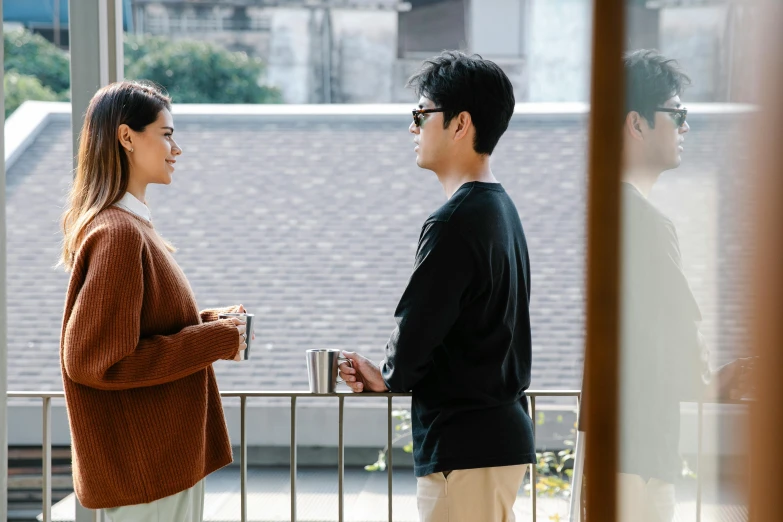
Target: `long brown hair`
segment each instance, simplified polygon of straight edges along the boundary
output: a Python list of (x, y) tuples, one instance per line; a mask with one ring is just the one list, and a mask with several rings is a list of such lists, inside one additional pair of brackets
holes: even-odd
[(85, 229), (98, 213), (120, 200), (126, 192), (129, 179), (129, 164), (126, 150), (120, 145), (117, 133), (120, 125), (125, 124), (137, 132), (143, 132), (146, 126), (154, 122), (163, 109), (171, 110), (171, 100), (156, 84), (134, 81), (124, 81), (114, 83), (102, 88), (93, 96), (86, 113), (81, 133), (75, 177), (68, 198), (68, 206), (62, 217), (62, 227), (64, 235), (62, 254), (59, 264), (70, 270)]

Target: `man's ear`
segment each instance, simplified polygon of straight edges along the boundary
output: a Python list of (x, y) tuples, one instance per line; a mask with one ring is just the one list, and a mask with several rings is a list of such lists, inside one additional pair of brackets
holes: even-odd
[(632, 139), (641, 140), (645, 140), (644, 132), (648, 127), (642, 116), (637, 111), (631, 111), (626, 115), (625, 122), (625, 127), (626, 131)]
[(470, 133), (470, 129), (473, 127), (472, 122), (472, 118), (469, 112), (464, 111), (455, 116), (452, 122), (454, 136), (454, 140), (457, 141), (466, 138)]
[(121, 146), (129, 152), (133, 150), (133, 134), (131, 128), (126, 124), (121, 124), (118, 129), (117, 136)]

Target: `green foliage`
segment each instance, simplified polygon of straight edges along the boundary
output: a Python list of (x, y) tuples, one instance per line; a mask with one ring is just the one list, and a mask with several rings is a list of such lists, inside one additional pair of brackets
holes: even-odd
[[(571, 484), (574, 472), (575, 456), (575, 440), (563, 438), (562, 442), (567, 448), (556, 453), (552, 451), (547, 451), (536, 453), (536, 479), (535, 490), (537, 496), (550, 497), (569, 498), (571, 494)], [(394, 410), (392, 414), (397, 423), (394, 428), (394, 434), (393, 443), (411, 436), (411, 421), (410, 410)], [(385, 471), (388, 446), (379, 452), (378, 461), (365, 467), (367, 471)], [(683, 461), (682, 476), (688, 478), (696, 478), (696, 474), (690, 469), (687, 462)], [(565, 518), (559, 513), (547, 513), (548, 520), (552, 522), (564, 522)], [(536, 424), (540, 426), (545, 425), (546, 419), (544, 412), (537, 411)], [(412, 442), (408, 442), (403, 449), (407, 452), (412, 452)], [(570, 436), (575, 438), (577, 423), (570, 430)], [(557, 415), (556, 420), (558, 424), (564, 423), (563, 415)], [(532, 486), (529, 482), (525, 487), (525, 491), (530, 492)]]
[[(409, 410), (392, 410), (392, 418), (397, 421), (394, 427), (393, 432), (392, 445), (402, 440), (411, 438), (411, 414)], [(387, 444), (379, 453), (378, 458), (375, 463), (365, 466), (365, 471), (384, 471), (386, 468), (386, 456), (389, 448)], [(403, 451), (409, 453), (413, 453), (413, 444), (411, 439), (403, 447)]]
[(70, 83), (69, 60), (68, 54), (61, 50), (41, 36), (23, 29), (15, 29), (4, 33), (4, 68), (5, 72), (14, 71), (22, 75), (36, 77), (43, 86), (60, 95), (68, 91)]
[(6, 117), (19, 107), (23, 102), (28, 100), (47, 101), (57, 101), (62, 98), (51, 89), (43, 85), (36, 77), (23, 75), (13, 71), (5, 74), (4, 81), (5, 105), (5, 113)]
[(378, 459), (374, 464), (366, 465), (364, 469), (367, 471), (384, 471), (386, 468), (386, 448), (383, 449), (385, 450), (379, 451)]
[(698, 477), (697, 473), (692, 470), (686, 460), (682, 459), (682, 464), (681, 477), (689, 479), (695, 479)]
[(126, 71), (135, 63), (142, 59), (144, 56), (162, 51), (170, 44), (170, 40), (164, 37), (149, 35), (139, 35), (125, 34), (124, 39), (124, 66)]
[[(574, 449), (569, 447), (557, 453), (550, 451), (537, 454), (536, 470), (537, 476), (536, 491), (538, 495), (567, 498), (571, 492), (571, 478), (573, 474), (574, 454)], [(411, 437), (411, 415), (409, 410), (392, 410), (392, 416), (396, 423), (393, 430), (393, 443)], [(364, 467), (366, 471), (385, 471), (388, 445), (379, 451), (377, 461)], [(538, 425), (543, 425), (546, 420), (545, 414), (539, 410), (536, 421)], [(409, 440), (402, 449), (410, 454), (413, 450), (413, 443)], [(563, 440), (564, 446), (574, 446), (574, 440)], [(563, 415), (556, 417), (558, 423), (564, 422)], [(576, 435), (575, 424), (571, 431), (571, 435)], [(529, 483), (526, 488), (529, 492), (531, 487)]]
[(125, 49), (129, 53), (126, 65), (126, 77), (130, 79), (144, 79), (154, 81), (165, 88), (176, 103), (278, 103), (282, 100), (279, 90), (258, 84), (263, 71), (263, 64), (259, 59), (250, 57), (246, 53), (231, 52), (209, 43), (183, 40), (176, 41), (160, 38), (127, 36)]
[[(279, 103), (283, 100), (279, 89), (258, 84), (264, 69), (262, 62), (243, 53), (233, 53), (213, 44), (194, 41), (174, 41), (163, 37), (125, 35), (125, 78), (151, 80), (165, 87), (176, 103)], [(70, 77), (69, 55), (41, 36), (24, 29), (15, 29), (4, 33), (6, 83), (6, 114), (10, 113), (26, 100), (52, 101), (69, 99)]]
[[(538, 495), (543, 495), (551, 497), (568, 497), (570, 494), (571, 482), (570, 480), (573, 473), (573, 469), (574, 453), (572, 449), (566, 449), (557, 453), (550, 451), (537, 453), (536, 470), (538, 479), (536, 485), (536, 491)], [(525, 487), (529, 491), (530, 485)]]

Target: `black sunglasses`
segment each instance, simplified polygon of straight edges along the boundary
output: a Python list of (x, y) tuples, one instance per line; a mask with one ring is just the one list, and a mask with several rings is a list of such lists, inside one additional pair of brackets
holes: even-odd
[(434, 109), (420, 109), (412, 110), (413, 117), (413, 121), (416, 127), (421, 127), (421, 116), (424, 114), (442, 112), (446, 110), (442, 108), (436, 108)]
[(686, 121), (688, 110), (683, 108), (657, 108), (655, 112), (664, 112), (673, 114), (672, 118), (675, 123), (677, 128), (680, 128)]

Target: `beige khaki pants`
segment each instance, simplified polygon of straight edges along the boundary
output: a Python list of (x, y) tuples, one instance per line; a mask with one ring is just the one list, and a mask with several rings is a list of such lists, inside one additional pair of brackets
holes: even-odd
[(654, 478), (646, 481), (639, 475), (620, 473), (618, 477), (618, 522), (673, 522), (676, 502), (674, 485)]
[(202, 522), (203, 518), (204, 492), (204, 480), (202, 479), (193, 487), (178, 493), (147, 504), (141, 504), (105, 509), (105, 513), (110, 522)]
[(513, 506), (527, 470), (528, 464), (511, 466), (495, 467), (451, 471), (447, 476), (440, 472), (417, 478), (417, 502), (420, 522), (514, 522)]

